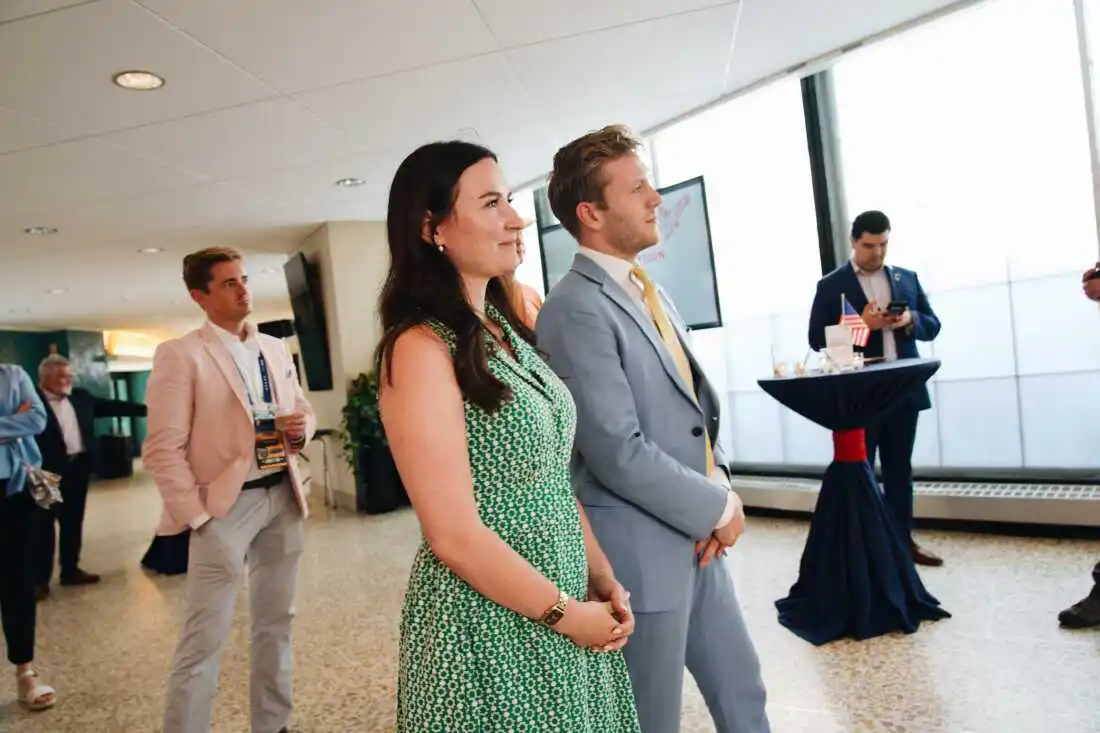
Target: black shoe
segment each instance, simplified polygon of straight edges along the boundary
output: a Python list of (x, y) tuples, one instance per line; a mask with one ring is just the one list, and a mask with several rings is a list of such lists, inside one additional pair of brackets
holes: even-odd
[(41, 602), (47, 599), (50, 594), (50, 589), (48, 584), (37, 584), (35, 587), (35, 598), (36, 602)]
[(914, 563), (921, 565), (932, 567), (937, 567), (942, 566), (944, 561), (936, 554), (922, 547), (914, 542), (911, 545), (911, 553)]
[(59, 583), (63, 586), (70, 586), (94, 584), (100, 582), (101, 579), (99, 575), (87, 572), (78, 568), (74, 573), (61, 575)]
[(1063, 628), (1078, 629), (1100, 626), (1100, 596), (1093, 594), (1080, 601), (1059, 614), (1058, 619), (1060, 624)]

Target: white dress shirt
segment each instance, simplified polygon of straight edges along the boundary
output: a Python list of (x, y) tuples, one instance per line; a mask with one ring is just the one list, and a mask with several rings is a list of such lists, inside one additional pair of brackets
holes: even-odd
[[(578, 251), (598, 265), (637, 302), (642, 311), (652, 319), (652, 314), (644, 300), (644, 288), (632, 274), (636, 263), (581, 246)], [(716, 466), (708, 479), (730, 491), (724, 511), (715, 527), (717, 529), (728, 523), (732, 518), (738, 498), (733, 492), (728, 476), (722, 468)]]
[[(875, 303), (883, 309), (887, 308), (892, 299), (892, 293), (885, 266), (873, 271), (866, 271), (860, 268), (853, 259), (851, 263), (861, 287), (869, 303)], [(885, 362), (898, 359), (895, 336), (892, 330), (882, 329)]]
[(75, 456), (85, 452), (85, 448), (76, 413), (71, 401), (67, 395), (59, 395), (43, 390), (49, 406), (55, 415), (58, 421), (68, 456)]

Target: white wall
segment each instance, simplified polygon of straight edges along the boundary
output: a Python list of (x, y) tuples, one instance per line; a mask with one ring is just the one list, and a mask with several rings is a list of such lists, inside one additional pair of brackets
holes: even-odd
[[(300, 250), (319, 269), (333, 374), (333, 390), (310, 392), (303, 374), (303, 388), (317, 415), (319, 428), (339, 429), (348, 384), (359, 374), (373, 369), (373, 353), (382, 332), (377, 316), (377, 298), (389, 266), (389, 255), (384, 222), (329, 222), (318, 229), (302, 243)], [(329, 440), (330, 450), (329, 458), (338, 508), (355, 511), (355, 483), (350, 468), (340, 456), (340, 441), (334, 436)], [(323, 490), (322, 456), (319, 443), (314, 442), (306, 452), (310, 465), (314, 497)]]

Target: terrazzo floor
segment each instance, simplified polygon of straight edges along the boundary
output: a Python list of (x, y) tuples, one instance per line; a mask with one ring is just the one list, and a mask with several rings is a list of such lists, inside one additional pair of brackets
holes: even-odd
[[(1088, 592), (1090, 566), (1100, 557), (1099, 542), (1013, 539), (955, 533), (924, 533), (920, 539), (947, 559), (946, 567), (921, 571), (926, 584), (955, 618), (923, 626), (918, 633), (813, 648), (778, 625), (773, 601), (786, 593), (796, 574), (807, 523), (750, 517), (749, 530), (732, 557), (732, 569), (750, 630), (762, 659), (774, 733), (818, 733), (882, 731), (893, 733), (1100, 733), (1100, 630), (1072, 632), (1057, 629), (1056, 613)], [(96, 484), (90, 497), (83, 566), (105, 576), (102, 585), (80, 588), (54, 588), (54, 597), (39, 606), (38, 664), (44, 681), (59, 689), (57, 708), (31, 716), (14, 702), (15, 678), (0, 686), (0, 731), (6, 733), (149, 732), (158, 730), (167, 669), (177, 636), (184, 579), (148, 575), (139, 567), (159, 511), (159, 499), (148, 477), (140, 472), (131, 480)], [(295, 627), (295, 733), (335, 733), (392, 730), (397, 626), (401, 598), (419, 531), (411, 510), (371, 519), (319, 510), (309, 522)], [(214, 731), (247, 732), (248, 629), (244, 594), (223, 660)], [(714, 731), (690, 676), (686, 685), (683, 733)]]

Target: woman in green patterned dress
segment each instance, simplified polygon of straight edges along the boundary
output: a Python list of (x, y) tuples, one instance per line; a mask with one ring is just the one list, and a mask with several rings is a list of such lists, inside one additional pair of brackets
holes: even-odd
[(379, 301), (384, 334), (379, 350), (381, 416), (397, 465), (421, 525), (423, 540), (413, 563), (402, 615), (397, 703), (397, 731), (407, 733), (637, 733), (638, 723), (622, 648), (634, 626), (628, 602), (573, 495), (569, 470), (577, 415), (569, 392), (533, 349), (534, 335), (516, 315), (500, 280), (518, 266), (516, 243), (524, 224), (513, 208), (495, 155), (478, 145), (456, 141), (421, 146), (399, 166), (391, 187), (387, 222), (391, 267)]

